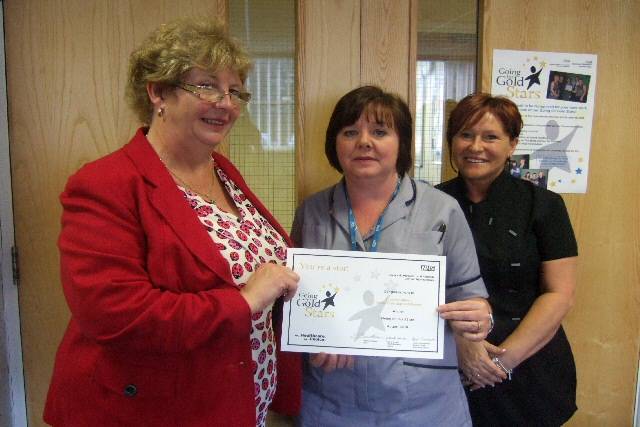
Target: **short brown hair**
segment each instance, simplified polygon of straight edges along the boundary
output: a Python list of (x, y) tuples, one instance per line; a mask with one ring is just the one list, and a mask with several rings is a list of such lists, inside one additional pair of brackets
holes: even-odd
[(398, 173), (401, 177), (410, 170), (412, 161), (412, 142), (413, 134), (411, 113), (406, 103), (397, 95), (387, 92), (376, 86), (362, 86), (347, 93), (339, 100), (335, 106), (326, 131), (325, 148), (326, 157), (333, 168), (342, 173), (343, 171), (338, 158), (336, 146), (336, 141), (339, 131), (345, 127), (352, 125), (365, 113), (377, 122), (395, 130), (399, 138), (399, 146), (396, 167)]
[(451, 112), (447, 126), (446, 136), (449, 152), (451, 152), (453, 138), (460, 132), (473, 126), (483, 118), (486, 113), (490, 113), (500, 121), (505, 131), (512, 140), (518, 138), (523, 125), (523, 121), (517, 106), (514, 102), (507, 98), (502, 96), (495, 96), (485, 93), (476, 93), (467, 96), (461, 100)]
[(214, 72), (226, 68), (238, 73), (240, 79), (244, 82), (251, 67), (251, 61), (245, 50), (234, 40), (228, 36), (222, 24), (215, 20), (203, 18), (182, 18), (160, 26), (147, 37), (130, 55), (128, 80), (126, 90), (126, 97), (131, 107), (142, 123), (149, 124), (153, 113), (153, 108), (146, 90), (146, 85), (150, 82), (174, 85), (179, 82), (182, 75), (194, 67)]

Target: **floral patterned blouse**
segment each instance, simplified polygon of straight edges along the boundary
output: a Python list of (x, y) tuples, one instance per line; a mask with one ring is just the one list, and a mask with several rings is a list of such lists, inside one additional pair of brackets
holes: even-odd
[[(282, 264), (286, 262), (286, 241), (257, 210), (238, 187), (221, 169), (216, 167), (215, 170), (228, 193), (232, 198), (239, 212), (239, 217), (222, 210), (214, 203), (210, 203), (184, 186), (178, 185), (188, 203), (196, 213), (217, 247), (228, 261), (235, 284), (240, 290), (260, 264), (268, 262)], [(275, 336), (272, 324), (272, 306), (252, 315), (252, 327), (250, 340), (254, 378), (254, 392), (256, 407), (256, 425), (260, 427), (265, 425), (268, 408), (276, 391), (277, 375), (276, 369)]]

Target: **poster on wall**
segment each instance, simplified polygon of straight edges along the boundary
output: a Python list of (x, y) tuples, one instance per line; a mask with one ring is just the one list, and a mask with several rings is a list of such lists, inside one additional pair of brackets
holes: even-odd
[(524, 122), (517, 148), (510, 162), (511, 174), (558, 193), (585, 193), (587, 189), (591, 135), (595, 96), (597, 56), (588, 54), (504, 50), (494, 50), (492, 76), (492, 94), (508, 97), (517, 104)]

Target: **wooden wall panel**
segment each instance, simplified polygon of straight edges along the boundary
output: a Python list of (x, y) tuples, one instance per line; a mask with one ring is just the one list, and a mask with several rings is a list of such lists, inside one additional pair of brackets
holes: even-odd
[(598, 54), (598, 69), (591, 149), (589, 187), (585, 195), (564, 195), (578, 239), (580, 254), (576, 305), (564, 323), (575, 354), (578, 372), (578, 412), (567, 425), (573, 426), (632, 426), (640, 340), (640, 318), (637, 304), (640, 298), (640, 170), (637, 165), (640, 154), (640, 133), (637, 125), (640, 121), (640, 84), (637, 78), (640, 62), (638, 47), (640, 43), (640, 2), (633, 0), (614, 0), (606, 2), (583, 0), (556, 1), (552, 0), (484, 0), (482, 89), (489, 91), (491, 86), (492, 49), (497, 48)]
[(416, 62), (417, 46), (418, 0), (368, 0), (362, 2), (361, 13), (362, 17), (361, 36), (361, 84), (374, 84), (399, 95), (407, 102), (415, 118)]
[(298, 0), (298, 59), (297, 63), (298, 85), (298, 103), (297, 154), (296, 167), (298, 200), (302, 201), (306, 197), (336, 182), (340, 175), (328, 165), (324, 152), (325, 131), (333, 108), (340, 97), (360, 84), (360, 1), (322, 0), (306, 1)]
[(10, 141), (16, 241), (20, 254), (21, 281), (20, 304), (23, 352), (30, 426), (42, 425), (41, 418), (55, 353), (69, 316), (59, 281), (58, 252), (55, 244), (59, 232), (60, 208), (58, 197), (69, 175), (84, 163), (114, 150), (128, 141), (137, 125), (124, 100), (124, 90), (129, 52), (156, 26), (177, 16), (202, 14), (215, 15), (225, 10), (226, 1), (197, 0), (173, 1), (139, 0), (117, 1), (54, 0), (50, 1), (23, 0), (4, 2), (10, 129)]
[(374, 84), (399, 94), (414, 108), (416, 33), (417, 0), (298, 0), (298, 106), (297, 155), (298, 201), (303, 200), (307, 196), (336, 182), (340, 176), (328, 165), (324, 152), (324, 140), (326, 128), (333, 108), (338, 99), (348, 91), (360, 85)]
[(411, 42), (411, 2), (407, 0), (367, 0), (362, 2), (361, 57), (362, 84), (374, 84), (379, 85), (386, 89), (399, 94), (406, 100), (409, 93), (410, 80), (409, 70), (415, 66), (409, 67)]

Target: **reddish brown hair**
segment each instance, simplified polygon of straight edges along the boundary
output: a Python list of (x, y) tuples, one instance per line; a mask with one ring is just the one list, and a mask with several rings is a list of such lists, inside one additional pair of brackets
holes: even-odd
[(506, 97), (498, 96), (492, 96), (486, 93), (478, 93), (465, 96), (451, 112), (448, 122), (446, 135), (449, 151), (451, 152), (453, 138), (460, 132), (468, 129), (472, 127), (483, 118), (486, 113), (491, 113), (502, 125), (505, 131), (509, 136), (511, 140), (518, 138), (523, 125), (522, 117), (515, 103)]

